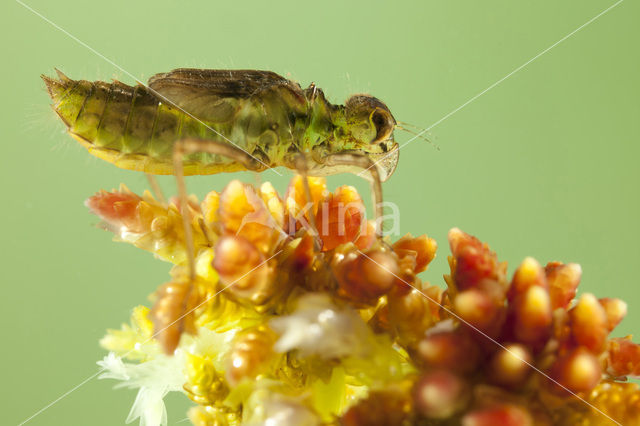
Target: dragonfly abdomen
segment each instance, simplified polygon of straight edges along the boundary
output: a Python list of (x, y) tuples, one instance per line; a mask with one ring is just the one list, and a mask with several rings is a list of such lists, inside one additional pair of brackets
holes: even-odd
[[(177, 108), (161, 101), (145, 85), (129, 86), (117, 81), (109, 83), (98, 81), (72, 80), (60, 73), (60, 80), (43, 77), (52, 100), (54, 109), (66, 125), (70, 134), (76, 138), (92, 154), (123, 168), (155, 174), (173, 174), (172, 151), (176, 141), (183, 138), (218, 139), (220, 131)], [(185, 157), (185, 174), (207, 174), (241, 169), (240, 165), (233, 165), (232, 160), (207, 153), (196, 153)]]

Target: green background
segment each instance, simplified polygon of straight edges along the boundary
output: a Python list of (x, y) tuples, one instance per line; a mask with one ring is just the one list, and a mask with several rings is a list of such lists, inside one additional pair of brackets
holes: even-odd
[[(512, 271), (525, 256), (581, 263), (585, 274), (580, 290), (627, 300), (631, 312), (614, 334), (623, 335), (637, 330), (640, 317), (640, 289), (635, 269), (640, 255), (638, 139), (640, 110), (638, 2), (627, 0), (433, 128), (430, 135), (440, 148), (418, 140), (401, 149), (399, 169), (384, 186), (385, 199), (400, 206), (402, 232), (426, 233), (440, 241), (439, 255), (423, 278), (440, 283), (447, 270), (447, 230), (456, 226), (488, 242)], [(116, 1), (109, 2), (29, 0), (28, 5), (144, 82), (152, 74), (180, 67), (269, 69), (306, 84), (315, 81), (333, 102), (342, 102), (350, 93), (369, 92), (385, 101), (398, 119), (426, 128), (613, 4), (609, 1), (395, 1), (240, 2)], [(138, 192), (147, 186), (144, 175), (119, 169), (92, 157), (66, 134), (52, 111), (39, 75), (58, 67), (72, 78), (134, 80), (13, 0), (0, 5), (2, 58), (1, 76), (2, 164), (2, 283), (1, 424), (17, 424), (97, 371), (95, 361), (106, 355), (97, 343), (107, 329), (127, 320), (132, 306), (146, 302), (147, 295), (167, 279), (170, 266), (131, 246), (111, 242), (111, 236), (93, 226), (98, 222), (83, 205), (83, 200), (100, 189), (111, 189), (123, 182)], [(93, 379), (32, 420), (29, 425), (122, 424), (136, 391), (111, 389), (114, 382)], [(233, 177), (254, 183), (256, 176), (245, 174), (189, 178), (189, 189), (201, 197), (209, 189), (220, 189)], [(186, 397), (169, 397), (170, 425), (185, 419)], [(352, 175), (330, 177), (331, 188), (347, 182), (367, 193), (367, 184)], [(282, 178), (269, 171), (260, 176), (284, 192), (290, 171)], [(172, 178), (160, 179), (167, 193), (175, 192)], [(411, 135), (397, 132), (401, 144)]]

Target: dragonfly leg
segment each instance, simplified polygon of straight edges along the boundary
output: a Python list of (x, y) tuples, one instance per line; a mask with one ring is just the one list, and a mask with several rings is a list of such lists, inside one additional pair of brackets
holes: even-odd
[[(297, 172), (302, 177), (303, 185), (305, 193), (305, 197), (308, 203), (313, 203), (308, 176), (308, 164), (306, 156), (301, 152), (294, 157), (294, 165)], [(322, 248), (322, 243), (317, 228), (314, 214), (312, 210), (309, 215), (309, 221), (308, 225), (304, 220), (302, 223), (306, 227), (308, 232), (310, 232), (314, 239), (315, 247), (318, 251)]]
[(259, 170), (261, 165), (256, 159), (244, 151), (232, 145), (214, 140), (207, 140), (186, 138), (176, 142), (173, 149), (173, 158), (174, 174), (176, 178), (185, 235), (185, 240), (189, 274), (191, 281), (195, 280), (195, 250), (191, 225), (191, 219), (188, 207), (188, 200), (184, 172), (183, 160), (184, 156), (192, 153), (201, 152), (216, 154), (227, 157), (243, 165), (249, 170)]
[(147, 173), (145, 173), (145, 175), (148, 181), (151, 188), (153, 194), (156, 198), (161, 204), (166, 205), (166, 200), (164, 196), (163, 192), (155, 176), (151, 174)]
[(336, 166), (341, 165), (354, 166), (366, 170), (370, 173), (371, 177), (372, 196), (375, 216), (376, 235), (380, 238), (382, 237), (382, 223), (379, 223), (383, 215), (382, 194), (382, 190), (381, 181), (378, 169), (375, 163), (366, 155), (354, 153), (344, 153), (340, 154), (332, 154), (325, 157), (325, 165), (330, 166)]

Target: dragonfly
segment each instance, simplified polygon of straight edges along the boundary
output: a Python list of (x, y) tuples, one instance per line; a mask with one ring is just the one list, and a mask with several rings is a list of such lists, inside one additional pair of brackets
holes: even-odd
[[(392, 175), (397, 166), (399, 146), (394, 137), (394, 129), (399, 127), (388, 107), (380, 100), (365, 93), (350, 96), (343, 105), (332, 104), (326, 98), (322, 90), (312, 83), (305, 89), (295, 82), (270, 71), (193, 69), (182, 68), (152, 76), (146, 85), (141, 83), (131, 86), (116, 80), (109, 82), (71, 79), (56, 68), (57, 78), (42, 76), (56, 112), (67, 128), (69, 134), (92, 154), (121, 168), (145, 172), (149, 175), (175, 175), (182, 208), (190, 272), (194, 278), (194, 251), (187, 206), (187, 194), (184, 176), (203, 175), (244, 170), (258, 172), (281, 166), (297, 171), (302, 176), (307, 198), (311, 200), (307, 176), (323, 176), (346, 172), (356, 173), (364, 171), (371, 182), (378, 236), (381, 236), (382, 198), (381, 183)], [(311, 217), (311, 228), (318, 235)]]

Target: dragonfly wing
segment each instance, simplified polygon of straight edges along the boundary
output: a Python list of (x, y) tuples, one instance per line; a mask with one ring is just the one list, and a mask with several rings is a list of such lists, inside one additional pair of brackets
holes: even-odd
[(149, 79), (149, 87), (158, 94), (161, 99), (177, 106), (201, 120), (216, 123), (222, 123), (232, 121), (245, 101), (258, 93), (275, 86), (295, 86), (302, 95), (298, 85), (273, 72), (249, 70), (213, 70), (191, 69), (177, 69), (166, 73), (156, 74)]
[(162, 73), (152, 76), (149, 81), (149, 86), (153, 88), (157, 87), (159, 89), (171, 84), (185, 86), (196, 87), (204, 89), (222, 96), (240, 97), (249, 98), (256, 90), (276, 84), (281, 84), (290, 81), (273, 72), (268, 71), (246, 70), (224, 70), (190, 69), (183, 68), (174, 70), (167, 73)]

